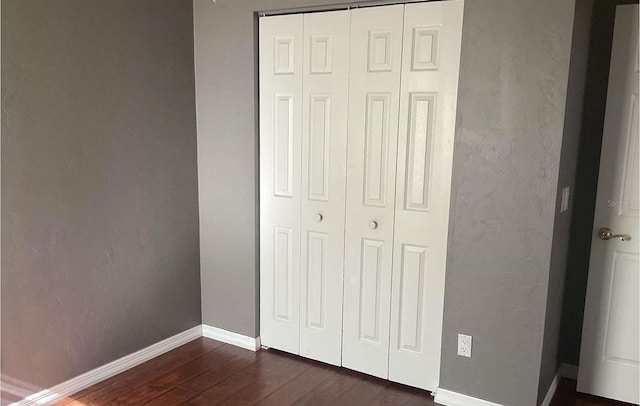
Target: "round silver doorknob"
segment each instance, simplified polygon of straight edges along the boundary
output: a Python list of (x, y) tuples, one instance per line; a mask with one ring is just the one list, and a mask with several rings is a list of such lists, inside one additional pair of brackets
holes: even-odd
[(377, 229), (378, 225), (377, 221), (370, 221), (368, 225), (370, 229)]
[(317, 213), (315, 216), (315, 219), (317, 222), (321, 222), (323, 219), (323, 215), (321, 213)]

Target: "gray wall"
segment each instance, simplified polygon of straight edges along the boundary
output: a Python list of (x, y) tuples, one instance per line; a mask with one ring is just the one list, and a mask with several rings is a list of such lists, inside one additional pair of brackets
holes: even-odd
[(257, 22), (256, 11), (273, 10), (313, 5), (333, 4), (336, 0), (224, 0), (214, 3), (210, 0), (194, 0), (195, 50), (197, 109), (199, 189), (200, 209), (200, 234), (203, 323), (254, 337), (259, 334), (258, 299), (258, 172), (257, 35)]
[(26, 391), (52, 386), (201, 323), (200, 304), (195, 106), (193, 62), (192, 4), (182, 0), (3, 0), (2, 5), (2, 298), (2, 373), (7, 381), (26, 386)]
[[(442, 359), (441, 387), (512, 406), (536, 404), (542, 350), (563, 129), (574, 7), (574, 0), (494, 0), (490, 1), (466, 0), (465, 9), (454, 168)], [(203, 323), (254, 336), (258, 334), (257, 283), (257, 183), (256, 20), (254, 11), (333, 3), (329, 1), (263, 0), (223, 1), (194, 0), (196, 75), (197, 90)], [(471, 359), (456, 356), (457, 333), (474, 335), (474, 351)]]
[[(574, 5), (574, 0), (506, 0), (480, 1), (468, 0), (465, 5), (454, 161), (445, 302), (441, 376), (441, 387), (502, 404), (514, 406), (536, 404), (542, 347), (561, 147), (562, 142)], [(473, 335), (473, 355), (471, 359), (456, 356), (457, 333)]]
[(593, 8), (593, 0), (576, 0), (568, 89), (560, 163), (556, 203), (556, 215), (554, 227), (547, 300), (540, 380), (538, 390), (538, 404), (543, 400), (555, 376), (559, 366), (558, 353), (563, 295), (569, 245), (572, 208), (570, 203), (568, 212), (560, 213), (562, 188), (569, 186), (572, 194), (575, 189), (575, 180), (585, 87), (591, 20)]
[(638, 0), (595, 0), (589, 48), (589, 57), (587, 71), (587, 85), (585, 91), (581, 136), (579, 145), (578, 166), (579, 170), (576, 175), (575, 182), (574, 202), (568, 255), (560, 337), (559, 360), (576, 366), (579, 362), (579, 358), (589, 262), (599, 167), (608, 81), (615, 10), (617, 4), (637, 4)]

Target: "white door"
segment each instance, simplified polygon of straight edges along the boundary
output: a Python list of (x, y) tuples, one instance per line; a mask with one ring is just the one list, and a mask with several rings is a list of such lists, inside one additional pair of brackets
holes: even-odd
[(349, 88), (349, 131), (346, 210), (343, 351), (342, 366), (384, 378), (388, 376), (389, 319), (393, 239), (396, 156), (402, 41), (403, 5), (356, 9), (351, 12), (351, 70)]
[[(640, 240), (639, 225), (640, 200), (639, 191), (639, 179), (638, 74), (638, 5), (617, 6), (616, 14), (598, 186), (583, 330), (578, 379), (578, 391), (637, 404), (639, 400), (639, 307), (640, 267), (639, 244)], [(626, 234), (631, 238), (610, 237), (604, 230), (601, 240), (599, 231), (603, 228), (609, 228), (612, 234)]]
[(260, 284), (261, 288), (260, 317), (261, 342), (265, 345), (293, 353), (299, 353), (300, 242), (301, 174), (302, 87), (303, 15), (288, 15), (260, 19), (260, 134)]
[(301, 271), (300, 330), (300, 355), (339, 366), (341, 359), (345, 200), (345, 182), (347, 134), (349, 62), (349, 27), (350, 15), (348, 11), (304, 14), (302, 157)]
[(394, 240), (389, 365), (389, 379), (424, 389), (435, 390), (439, 381), (440, 357), (452, 162), (454, 139), (463, 9), (463, 1), (441, 1), (406, 5), (404, 17), (404, 43), (400, 100)]

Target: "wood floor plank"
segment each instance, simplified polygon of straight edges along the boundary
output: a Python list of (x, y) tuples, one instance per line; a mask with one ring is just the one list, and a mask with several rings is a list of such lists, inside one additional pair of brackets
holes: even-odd
[[(249, 393), (253, 391), (257, 382), (272, 372), (282, 368), (286, 368), (295, 363), (294, 357), (286, 354), (275, 351), (260, 351), (260, 356), (257, 361), (250, 366), (232, 374), (183, 404), (192, 406), (199, 405), (215, 405), (223, 403), (226, 405), (229, 398), (235, 394), (242, 393)], [(250, 390), (244, 390), (250, 387)]]
[(271, 371), (261, 374), (255, 382), (251, 385), (251, 391), (240, 391), (225, 399), (224, 404), (230, 406), (253, 405), (266, 397), (285, 384), (312, 367), (309, 362), (302, 362), (297, 358), (287, 360), (284, 366), (272, 369)]
[(218, 405), (231, 395), (247, 388), (255, 382), (255, 378), (249, 377), (251, 376), (241, 375), (236, 373), (217, 383), (205, 391), (181, 404), (181, 405), (198, 406)]
[(231, 374), (248, 367), (257, 362), (263, 352), (253, 352), (245, 350), (246, 354), (239, 354), (227, 360), (215, 363), (211, 369), (179, 385), (181, 388), (198, 393), (203, 392), (213, 386), (217, 383), (225, 379)]
[(120, 376), (114, 377), (118, 381), (133, 387), (138, 387), (170, 371), (195, 359), (199, 358), (216, 349), (223, 346), (225, 344), (220, 342), (203, 338), (199, 338), (161, 356), (150, 360), (148, 364), (141, 365)]
[(559, 384), (554, 397), (551, 403), (551, 406), (632, 406), (631, 404), (580, 393), (576, 392), (576, 381), (565, 378), (562, 378)]
[(279, 388), (257, 403), (257, 405), (264, 406), (274, 406), (289, 405), (294, 403), (330, 378), (335, 374), (335, 368), (318, 363), (313, 365), (305, 372), (295, 377), (287, 383)]
[(358, 380), (351, 371), (341, 368), (336, 368), (335, 374), (330, 378), (321, 383), (302, 397), (293, 403), (293, 405), (300, 406), (319, 406), (335, 404), (336, 400), (350, 389), (354, 385), (358, 382)]
[(196, 393), (179, 388), (176, 387), (151, 400), (144, 404), (151, 405), (155, 405), (159, 406), (168, 405), (177, 405), (197, 395)]
[(371, 401), (377, 397), (384, 388), (384, 386), (379, 383), (379, 378), (360, 374), (359, 373), (356, 377), (357, 382), (340, 396), (336, 400), (336, 404), (353, 405), (351, 406), (362, 405), (368, 405)]
[(206, 354), (201, 357), (203, 361), (210, 363), (212, 365), (217, 365), (228, 361), (232, 359), (236, 359), (255, 358), (259, 352), (252, 351), (242, 348), (227, 344), (222, 345), (224, 346), (219, 347), (212, 351)]
[(436, 405), (429, 392), (392, 383), (388, 383), (378, 395), (370, 402), (369, 406), (395, 406), (415, 404), (416, 405)]
[(102, 406), (108, 403), (109, 400), (116, 397), (128, 394), (132, 389), (131, 387), (119, 382), (115, 382), (110, 385), (105, 386), (89, 393), (81, 397), (75, 396), (73, 400), (65, 406)]
[(116, 397), (110, 400), (111, 404), (118, 405), (137, 405), (142, 404), (176, 387), (190, 379), (205, 372), (214, 367), (210, 361), (198, 358), (165, 373), (150, 381), (141, 385), (136, 386), (133, 390), (124, 396)]

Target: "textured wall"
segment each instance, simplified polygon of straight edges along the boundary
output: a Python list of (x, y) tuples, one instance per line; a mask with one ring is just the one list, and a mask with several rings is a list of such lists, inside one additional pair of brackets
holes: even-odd
[[(574, 6), (573, 0), (466, 1), (465, 8), (453, 189), (443, 345), (442, 387), (515, 406), (536, 404), (542, 348), (553, 229), (564, 118)], [(248, 335), (257, 335), (257, 130), (256, 11), (334, 3), (330, 1), (265, 0), (225, 1), (194, 0), (198, 134), (203, 322)], [(457, 332), (474, 335), (474, 354), (472, 360), (455, 356)]]
[(204, 323), (254, 337), (258, 335), (258, 287), (258, 208), (258, 145), (257, 20), (256, 11), (281, 9), (322, 4), (334, 4), (334, 0), (221, 0), (215, 3), (210, 0), (194, 0), (195, 50), (198, 138), (198, 153), (202, 295), (202, 314)]
[(49, 387), (201, 323), (200, 304), (195, 107), (193, 59), (192, 3), (180, 0), (3, 0), (2, 11), (2, 373), (8, 381), (19, 380), (33, 389)]
[[(574, 0), (470, 1), (465, 3), (452, 191), (442, 354), (441, 384), (443, 388), (511, 406), (536, 405), (552, 238), (568, 76), (574, 6)], [(456, 355), (457, 333), (473, 335), (473, 358), (464, 358)]]
[(589, 55), (583, 117), (578, 159), (578, 171), (576, 175), (569, 247), (562, 315), (559, 356), (561, 362), (575, 365), (579, 363), (582, 329), (593, 225), (603, 127), (606, 102), (615, 10), (617, 4), (637, 4), (638, 0), (595, 0), (589, 48)]
[(584, 99), (591, 19), (593, 8), (593, 0), (576, 0), (571, 55), (564, 126), (556, 201), (556, 213), (553, 236), (545, 322), (541, 369), (538, 391), (538, 404), (543, 400), (555, 376), (559, 366), (558, 355), (563, 295), (569, 244), (572, 208), (571, 203), (568, 211), (560, 214), (562, 188), (569, 186), (572, 195), (575, 189), (575, 178)]

